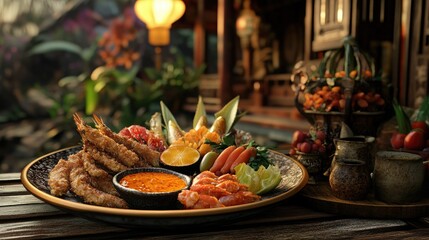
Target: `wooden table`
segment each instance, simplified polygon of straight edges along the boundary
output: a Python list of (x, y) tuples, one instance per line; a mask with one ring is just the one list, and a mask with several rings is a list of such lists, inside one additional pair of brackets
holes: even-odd
[(365, 219), (339, 216), (315, 211), (303, 205), (299, 195), (270, 208), (265, 212), (249, 217), (233, 224), (215, 226), (207, 228), (190, 228), (179, 230), (154, 230), (126, 229), (88, 220), (63, 212), (31, 195), (23, 186), (20, 181), (20, 173), (0, 174), (0, 239), (43, 239), (47, 238), (70, 239), (133, 239), (148, 238), (163, 239), (167, 238), (204, 239), (313, 239), (317, 238), (338, 239), (349, 239), (353, 238), (366, 239), (429, 238), (429, 218), (423, 218), (407, 220), (399, 219)]

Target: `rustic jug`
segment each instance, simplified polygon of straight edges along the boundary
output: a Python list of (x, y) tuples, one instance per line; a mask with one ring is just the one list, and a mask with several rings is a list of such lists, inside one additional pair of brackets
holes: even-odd
[(372, 172), (373, 168), (373, 149), (375, 138), (373, 137), (356, 136), (354, 137), (349, 137), (336, 139), (334, 140), (335, 148), (335, 152), (333, 161), (332, 166), (334, 165), (337, 159), (354, 159), (363, 161), (367, 166), (369, 171)]
[(330, 174), (329, 178), (329, 182), (333, 195), (340, 199), (351, 200), (360, 200), (366, 198), (371, 186), (371, 180), (370, 173), (367, 167), (365, 162), (355, 159), (337, 159), (336, 163), (333, 167)]

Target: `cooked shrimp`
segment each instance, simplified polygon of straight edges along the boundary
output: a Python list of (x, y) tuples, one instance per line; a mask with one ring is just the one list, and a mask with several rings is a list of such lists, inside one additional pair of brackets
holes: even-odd
[(244, 204), (254, 202), (260, 200), (261, 197), (258, 195), (256, 195), (249, 191), (238, 191), (238, 192), (227, 195), (219, 198), (219, 202), (226, 206), (230, 206)]
[(119, 195), (112, 182), (112, 178), (114, 178), (110, 175), (103, 177), (96, 177), (90, 176), (90, 184), (97, 189), (104, 192), (115, 196), (119, 196)]
[(223, 181), (229, 180), (233, 181), (238, 182), (238, 180), (236, 176), (237, 175), (233, 175), (228, 173), (226, 174), (224, 174), (218, 177), (218, 181), (219, 183)]
[(223, 207), (225, 206), (215, 197), (207, 195), (201, 194), (199, 197), (199, 199), (192, 208), (197, 209), (214, 208)]
[(115, 173), (128, 169), (128, 167), (119, 162), (114, 158), (107, 154), (107, 153), (100, 151), (99, 150), (95, 148), (95, 146), (89, 143), (86, 143), (84, 147), (85, 150), (95, 162), (101, 165), (114, 173)]
[(106, 193), (95, 188), (90, 184), (90, 178), (84, 169), (82, 159), (76, 164), (76, 166), (71, 169), (70, 176), (70, 183), (72, 191), (77, 195), (83, 198), (86, 203), (93, 204), (101, 206), (123, 208), (129, 208), (126, 202), (120, 198), (110, 194)]
[(241, 190), (241, 191), (246, 190), (248, 189), (246, 185), (240, 184), (239, 182), (230, 180), (226, 180), (217, 184), (216, 187), (222, 188), (231, 193), (233, 193), (237, 192)]
[(139, 142), (120, 135), (114, 132), (109, 128), (107, 126), (99, 116), (93, 115), (93, 118), (97, 128), (99, 129), (102, 134), (112, 139), (116, 142), (123, 145), (128, 149), (134, 152), (139, 156), (140, 162), (136, 163), (137, 165), (142, 167), (147, 166), (159, 166), (159, 159), (160, 153), (156, 151), (151, 149), (146, 145)]
[(49, 174), (49, 178), (48, 182), (50, 189), (51, 194), (57, 196), (61, 196), (65, 194), (69, 190), (70, 184), (69, 179), (70, 169), (67, 161), (63, 159), (60, 159), (59, 161)]
[(179, 193), (178, 198), (179, 202), (181, 202), (184, 207), (187, 208), (193, 208), (193, 207), (197, 202), (199, 199), (199, 195), (197, 192), (188, 190), (183, 190)]
[(204, 178), (199, 178), (195, 183), (195, 180), (193, 185), (206, 184), (216, 185), (218, 182), (216, 181), (218, 180), (213, 178), (207, 177), (202, 177)]
[(106, 177), (110, 175), (104, 170), (100, 168), (96, 165), (94, 160), (91, 156), (87, 151), (83, 151), (82, 157), (83, 161), (83, 165), (84, 169), (88, 172), (88, 174), (94, 177)]
[(199, 180), (205, 178), (209, 178), (214, 179), (216, 180), (218, 176), (216, 175), (212, 172), (207, 170), (208, 171), (204, 171), (199, 174), (198, 175), (194, 177), (193, 182), (192, 184), (194, 185), (198, 184)]
[(215, 185), (209, 184), (198, 184), (190, 187), (190, 190), (199, 193), (200, 195), (203, 194), (213, 196), (217, 198), (228, 195), (231, 193), (222, 188), (216, 187)]
[(183, 204), (185, 208), (190, 209), (197, 209), (210, 208), (223, 207), (223, 205), (215, 197), (203, 194), (198, 194), (197, 192), (188, 190), (184, 190), (178, 195), (178, 200)]
[(133, 166), (140, 160), (136, 153), (127, 149), (124, 145), (116, 143), (113, 139), (109, 137), (104, 135), (99, 131), (85, 124), (78, 114), (74, 114), (74, 120), (76, 124), (78, 131), (82, 137), (83, 140), (92, 144), (101, 151), (109, 153), (110, 155), (114, 157), (123, 164), (129, 167)]

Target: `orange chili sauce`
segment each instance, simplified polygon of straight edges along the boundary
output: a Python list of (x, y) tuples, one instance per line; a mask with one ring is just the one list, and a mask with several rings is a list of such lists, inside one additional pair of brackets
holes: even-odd
[(182, 179), (174, 175), (165, 173), (157, 172), (141, 172), (139, 173), (131, 174), (124, 177), (120, 180), (120, 184), (125, 187), (137, 190), (143, 192), (170, 192), (177, 191), (186, 187), (186, 182)]

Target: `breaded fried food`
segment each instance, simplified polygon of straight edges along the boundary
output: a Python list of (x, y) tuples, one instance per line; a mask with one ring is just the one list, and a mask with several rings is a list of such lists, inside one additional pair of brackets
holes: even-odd
[(130, 167), (128, 167), (117, 161), (115, 161), (117, 160), (106, 153), (98, 150), (95, 146), (89, 143), (85, 143), (87, 144), (84, 144), (84, 149), (88, 156), (89, 157), (94, 161), (94, 165), (95, 163), (99, 164), (114, 173), (116, 173), (127, 169)]
[(49, 175), (48, 184), (49, 185), (51, 194), (57, 196), (61, 196), (68, 192), (70, 188), (70, 182), (69, 177), (71, 168), (73, 163), (79, 161), (79, 160), (82, 156), (82, 151), (81, 151), (77, 153), (69, 156), (68, 160), (62, 159), (61, 158), (54, 168), (50, 171)]
[(100, 168), (96, 165), (94, 160), (90, 154), (86, 151), (86, 147), (84, 147), (83, 156), (83, 166), (84, 168), (90, 176), (95, 177), (101, 178), (110, 176), (109, 175), (109, 173), (104, 170), (105, 169)]
[(122, 208), (128, 208), (127, 203), (122, 199), (118, 197), (111, 194), (106, 193), (92, 186), (90, 176), (88, 175), (83, 167), (83, 162), (81, 159), (76, 166), (71, 169), (70, 174), (70, 180), (71, 190), (77, 195), (83, 198), (84, 202), (100, 206)]
[(151, 149), (146, 145), (139, 142), (120, 135), (114, 132), (109, 128), (107, 126), (99, 116), (93, 115), (93, 118), (97, 128), (99, 129), (101, 133), (108, 137), (112, 139), (116, 142), (123, 145), (128, 149), (134, 152), (139, 156), (140, 160), (141, 161), (136, 164), (140, 167), (153, 166), (159, 166), (159, 161), (160, 153), (157, 151)]
[(119, 194), (115, 188), (112, 182), (113, 177), (110, 175), (106, 176), (108, 177), (96, 177), (90, 176), (90, 184), (97, 189), (104, 192), (115, 196), (119, 196)]
[(50, 190), (51, 194), (57, 196), (61, 196), (65, 194), (69, 189), (70, 184), (69, 179), (70, 169), (66, 160), (62, 159), (59, 160), (59, 161), (49, 174), (48, 186), (49, 185), (50, 186)]
[(113, 157), (126, 166), (131, 167), (137, 164), (140, 159), (136, 153), (128, 149), (123, 145), (116, 142), (111, 138), (104, 135), (99, 131), (89, 126), (80, 118), (78, 114), (74, 114), (74, 120), (76, 124), (78, 132), (79, 132), (84, 142), (85, 143), (89, 142), (101, 151), (107, 153)]

